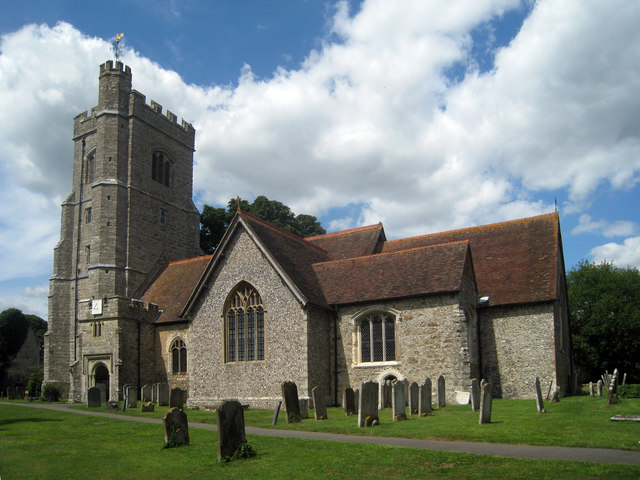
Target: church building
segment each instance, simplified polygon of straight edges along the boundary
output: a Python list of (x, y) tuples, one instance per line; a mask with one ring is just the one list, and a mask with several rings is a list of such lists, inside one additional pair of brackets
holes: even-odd
[(303, 239), (239, 209), (214, 254), (203, 256), (199, 248), (199, 214), (192, 200), (193, 157), (195, 132), (192, 126), (132, 89), (131, 68), (109, 61), (100, 66), (98, 105), (74, 119), (74, 159), (72, 192), (62, 205), (61, 239), (54, 251), (54, 271), (50, 281), (49, 328), (45, 341), (45, 383), (57, 384), (71, 401), (86, 401), (88, 388), (98, 385), (109, 399), (120, 399), (123, 385), (141, 386), (161, 382), (188, 390), (188, 406), (211, 407), (230, 397), (254, 408), (271, 408), (280, 397), (281, 382), (296, 381), (300, 397), (310, 397), (313, 386), (321, 386), (331, 404), (340, 404), (344, 389), (372, 379), (383, 385), (399, 379), (419, 382), (444, 376), (450, 401), (457, 391), (469, 391), (472, 378), (489, 380), (495, 396), (506, 398), (533, 398), (535, 376), (571, 395), (574, 381), (561, 234), (558, 213), (398, 240), (387, 240), (382, 223)]

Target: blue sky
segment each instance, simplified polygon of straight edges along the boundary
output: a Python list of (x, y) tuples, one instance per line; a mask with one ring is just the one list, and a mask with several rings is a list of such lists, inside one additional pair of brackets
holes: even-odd
[(46, 317), (46, 300), (54, 247), (59, 238), (60, 204), (70, 191), (72, 117), (96, 105), (98, 65), (111, 57), (110, 42), (117, 33), (125, 33), (122, 60), (133, 68), (133, 87), (195, 125), (197, 130), (194, 178), (195, 203), (221, 205), (237, 195), (250, 200), (261, 193), (290, 205), (295, 212), (315, 214), (329, 231), (382, 222), (390, 239), (531, 216), (559, 209), (567, 270), (583, 259), (640, 267), (639, 191), (640, 167), (640, 2), (551, 0), (353, 1), (163, 1), (139, 0), (100, 2), (42, 1), (0, 2), (0, 195), (0, 310), (12, 306)]

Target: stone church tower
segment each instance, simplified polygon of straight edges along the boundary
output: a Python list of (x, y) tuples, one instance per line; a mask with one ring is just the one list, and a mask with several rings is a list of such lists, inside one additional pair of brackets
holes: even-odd
[(184, 120), (179, 124), (175, 115), (154, 102), (145, 104), (145, 96), (131, 88), (132, 78), (130, 67), (109, 61), (100, 66), (98, 104), (89, 113), (83, 112), (74, 119), (74, 155), (72, 191), (62, 205), (61, 238), (54, 251), (54, 270), (50, 282), (49, 311), (49, 330), (45, 342), (45, 383), (57, 384), (71, 400), (81, 401), (88, 388), (95, 385), (104, 390), (106, 398), (117, 399), (119, 389), (126, 384), (138, 386), (143, 379), (153, 375), (154, 330), (152, 324), (154, 313), (140, 308), (140, 302), (134, 302), (153, 279), (164, 262), (199, 255), (199, 214), (192, 201), (192, 182), (195, 129)]

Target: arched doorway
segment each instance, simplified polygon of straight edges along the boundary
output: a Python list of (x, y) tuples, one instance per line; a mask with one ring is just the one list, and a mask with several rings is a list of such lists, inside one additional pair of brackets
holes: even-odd
[(94, 385), (100, 389), (102, 393), (101, 397), (101, 401), (109, 401), (109, 371), (107, 367), (104, 363), (98, 363), (94, 369)]
[(392, 406), (392, 387), (393, 383), (397, 381), (397, 377), (394, 375), (388, 375), (384, 377), (382, 384), (382, 389), (381, 400), (382, 408), (388, 408)]

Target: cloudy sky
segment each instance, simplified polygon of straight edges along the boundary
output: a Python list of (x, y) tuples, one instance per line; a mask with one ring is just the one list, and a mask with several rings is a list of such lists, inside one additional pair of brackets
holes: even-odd
[(60, 203), (71, 192), (72, 118), (96, 104), (98, 66), (112, 57), (111, 42), (116, 33), (125, 32), (122, 60), (133, 68), (133, 87), (195, 125), (197, 132), (194, 177), (195, 203), (221, 206), (237, 195), (249, 200), (261, 194), (288, 204), (297, 213), (315, 214), (329, 231), (382, 222), (389, 239), (536, 215), (559, 209), (567, 270), (583, 259), (640, 267), (640, 2), (587, 0), (451, 0), (277, 1), (117, 0), (101, 2), (0, 1), (0, 310), (13, 306), (46, 318), (48, 279), (52, 271), (52, 251), (60, 236)]

